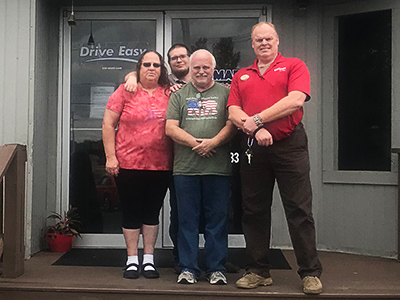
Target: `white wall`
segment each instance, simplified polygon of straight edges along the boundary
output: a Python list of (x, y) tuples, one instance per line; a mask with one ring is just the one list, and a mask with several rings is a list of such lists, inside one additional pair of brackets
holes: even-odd
[(28, 128), (30, 119), (30, 101), (32, 97), (31, 82), (30, 78), (32, 65), (32, 51), (31, 47), (32, 31), (30, 28), (31, 22), (31, 11), (34, 1), (30, 0), (2, 0), (0, 3), (0, 102), (0, 145), (8, 143), (16, 143), (27, 144), (29, 139), (29, 132)]
[(46, 217), (51, 210), (55, 210), (55, 173), (57, 168), (55, 155), (56, 151), (57, 127), (56, 123), (57, 107), (58, 43), (59, 10), (57, 3), (54, 7), (48, 0), (1, 0), (0, 6), (0, 144), (19, 143), (26, 145), (28, 150), (26, 195), (26, 220), (25, 235), (26, 257), (42, 249), (42, 230), (45, 225)]
[(27, 145), (27, 175), (26, 198), (26, 225), (25, 229), (26, 233), (25, 237), (26, 253), (29, 255), (31, 210), (32, 162), (33, 107), (34, 99), (33, 95), (34, 39), (35, 0), (1, 0), (0, 5), (0, 115), (0, 145), (13, 143), (17, 143)]
[(56, 181), (55, 176), (57, 168), (56, 157), (57, 149), (57, 111), (58, 107), (57, 86), (58, 67), (59, 27), (59, 7), (46, 0), (38, 0), (36, 9), (35, 38), (34, 100), (33, 145), (32, 161), (33, 163), (32, 178), (33, 177), (32, 187), (31, 232), (30, 253), (34, 253), (47, 246), (43, 240), (43, 229), (46, 225), (46, 218), (51, 212), (56, 210)]

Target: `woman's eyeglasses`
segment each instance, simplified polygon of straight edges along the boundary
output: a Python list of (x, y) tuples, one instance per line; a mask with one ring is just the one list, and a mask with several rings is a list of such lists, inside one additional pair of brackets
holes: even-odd
[(152, 67), (159, 68), (161, 67), (161, 64), (158, 63), (154, 63), (146, 62), (141, 64), (145, 67), (149, 67), (152, 65), (154, 66)]

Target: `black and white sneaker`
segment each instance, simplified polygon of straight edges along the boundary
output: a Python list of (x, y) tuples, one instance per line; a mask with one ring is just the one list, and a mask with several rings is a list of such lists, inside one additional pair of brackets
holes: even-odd
[(197, 282), (197, 280), (193, 273), (192, 273), (189, 271), (182, 271), (178, 277), (177, 283), (182, 284), (193, 284)]
[(217, 271), (209, 274), (208, 279), (209, 283), (213, 285), (225, 285), (227, 284), (227, 280), (225, 276), (222, 272), (218, 271)]

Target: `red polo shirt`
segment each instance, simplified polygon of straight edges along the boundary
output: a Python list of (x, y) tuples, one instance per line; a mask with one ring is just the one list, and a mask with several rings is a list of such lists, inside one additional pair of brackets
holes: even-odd
[[(292, 91), (301, 91), (307, 95), (306, 101), (310, 100), (310, 74), (304, 62), (296, 58), (287, 58), (278, 53), (277, 57), (265, 72), (261, 75), (257, 66), (257, 58), (252, 66), (239, 70), (234, 76), (231, 85), (228, 103), (228, 107), (232, 105), (241, 107), (249, 116), (251, 116), (268, 108), (286, 96)], [(294, 129), (301, 121), (303, 117), (303, 110), (302, 108), (288, 116), (263, 125), (271, 134), (274, 140), (279, 140), (289, 136)]]

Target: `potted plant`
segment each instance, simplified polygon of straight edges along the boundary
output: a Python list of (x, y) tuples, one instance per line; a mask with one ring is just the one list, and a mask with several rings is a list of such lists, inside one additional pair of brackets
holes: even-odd
[(81, 223), (79, 215), (76, 208), (72, 208), (66, 212), (62, 215), (56, 212), (53, 213), (46, 218), (49, 219), (53, 219), (57, 221), (54, 225), (47, 226), (45, 231), (46, 233), (46, 239), (49, 245), (50, 251), (55, 252), (66, 252), (70, 250), (72, 245), (73, 237), (77, 236), (81, 237), (79, 232)]

